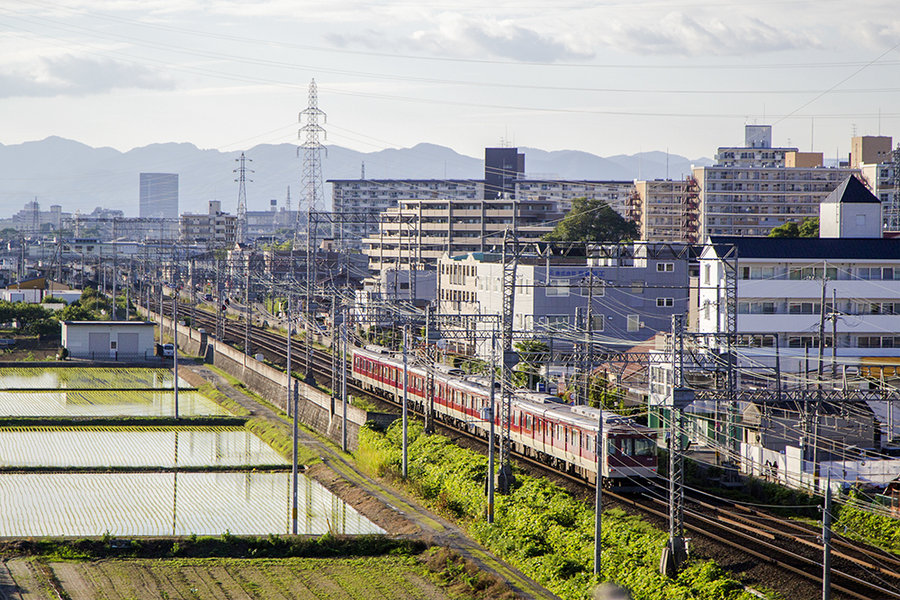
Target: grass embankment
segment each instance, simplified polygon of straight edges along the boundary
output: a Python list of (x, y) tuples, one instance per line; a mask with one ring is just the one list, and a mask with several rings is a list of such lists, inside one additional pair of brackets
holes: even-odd
[[(488, 461), (483, 455), (459, 447), (443, 436), (423, 434), (421, 426), (416, 424), (411, 427), (407, 486), (415, 493), (446, 514), (463, 523), (478, 541), (566, 600), (587, 598), (599, 580), (593, 576), (594, 509), (543, 479), (518, 474), (518, 487), (511, 494), (497, 497), (495, 505), (495, 524), (488, 524), (484, 518), (486, 503), (484, 489)], [(603, 545), (602, 580), (610, 580), (631, 589), (635, 600), (666, 600), (674, 598), (705, 600), (749, 600), (753, 597), (711, 561), (691, 561), (675, 580), (659, 575), (659, 560), (667, 535), (641, 519), (612, 508), (603, 514)], [(360, 432), (357, 456), (360, 465), (375, 475), (399, 477), (401, 457), (400, 427), (392, 426), (385, 435), (366, 428)]]
[(54, 597), (155, 598), (183, 597), (200, 598), (245, 597), (265, 599), (273, 597), (292, 597), (305, 589), (309, 598), (354, 597), (403, 599), (428, 598), (435, 600), (510, 600), (514, 594), (498, 579), (481, 573), (476, 566), (445, 548), (428, 548), (424, 542), (375, 536), (300, 538), (272, 536), (264, 537), (237, 537), (226, 534), (220, 537), (191, 537), (175, 539), (117, 540), (107, 536), (99, 539), (63, 540), (23, 540), (0, 545), (0, 552), (17, 584), (28, 591), (40, 590)]

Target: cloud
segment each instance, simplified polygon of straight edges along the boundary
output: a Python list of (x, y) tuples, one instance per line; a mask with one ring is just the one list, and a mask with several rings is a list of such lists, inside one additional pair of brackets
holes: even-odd
[(796, 28), (786, 29), (777, 28), (755, 17), (725, 20), (718, 18), (700, 20), (679, 12), (671, 12), (655, 22), (627, 23), (614, 20), (608, 23), (608, 33), (600, 35), (597, 43), (639, 54), (675, 54), (687, 56), (712, 55), (741, 55), (786, 50), (815, 48), (821, 45), (816, 38)]
[(593, 52), (578, 48), (564, 36), (541, 32), (510, 20), (474, 20), (452, 13), (440, 15), (429, 28), (402, 35), (369, 29), (349, 34), (330, 34), (325, 37), (333, 44), (339, 47), (362, 47), (375, 50), (406, 51), (454, 57), (478, 57), (501, 58), (527, 62), (552, 62), (592, 58)]
[(136, 88), (143, 89), (172, 89), (175, 83), (167, 76), (145, 67), (107, 59), (97, 59), (65, 55), (54, 57), (41, 57), (34, 63), (13, 67), (5, 64), (4, 72), (0, 74), (0, 97), (29, 97), (80, 96), (103, 93), (116, 89)]
[(861, 41), (872, 48), (881, 49), (894, 47), (900, 40), (900, 20), (893, 19), (877, 22), (867, 21), (863, 21), (855, 25), (852, 32), (853, 38)]

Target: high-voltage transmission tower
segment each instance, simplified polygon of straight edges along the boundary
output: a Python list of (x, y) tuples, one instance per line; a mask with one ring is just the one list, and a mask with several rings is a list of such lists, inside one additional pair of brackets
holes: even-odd
[[(306, 208), (306, 262), (305, 299), (306, 329), (310, 334), (315, 321), (314, 296), (317, 277), (315, 263), (317, 224), (313, 222), (313, 214), (321, 204), (320, 200), (323, 194), (322, 151), (327, 150), (319, 138), (326, 138), (326, 131), (319, 123), (320, 118), (324, 124), (327, 120), (326, 113), (318, 108), (318, 96), (316, 83), (314, 79), (310, 82), (308, 106), (299, 113), (298, 120), (302, 125), (298, 132), (298, 137), (303, 140), (298, 150), (303, 150), (302, 195), (298, 202), (297, 222), (295, 228), (295, 238), (300, 225), (301, 206), (305, 198)], [(311, 368), (311, 343), (306, 343), (307, 382), (314, 382)]]
[(322, 151), (327, 149), (321, 141), (320, 136), (324, 139), (327, 137), (326, 130), (319, 124), (320, 118), (323, 123), (327, 122), (327, 117), (325, 112), (318, 108), (318, 96), (316, 83), (313, 78), (309, 86), (309, 97), (307, 109), (300, 111), (298, 119), (302, 125), (298, 132), (298, 138), (303, 140), (298, 150), (303, 150), (302, 193), (301, 198), (298, 202), (298, 226), (300, 219), (300, 205), (305, 199), (307, 216), (307, 228), (309, 225), (308, 214), (315, 211), (323, 204), (322, 199), (323, 194)]
[(234, 160), (239, 163), (239, 168), (232, 170), (239, 175), (235, 180), (239, 185), (237, 211), (237, 225), (236, 240), (243, 243), (247, 234), (247, 221), (246, 212), (247, 208), (246, 191), (247, 172), (251, 173), (255, 172), (246, 167), (245, 162), (252, 162), (252, 159), (246, 158), (244, 153), (242, 152), (239, 158)]

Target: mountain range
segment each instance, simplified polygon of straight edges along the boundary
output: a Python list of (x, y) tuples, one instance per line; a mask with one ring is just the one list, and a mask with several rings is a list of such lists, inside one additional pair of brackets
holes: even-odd
[[(21, 209), (25, 202), (36, 199), (44, 211), (54, 204), (62, 205), (62, 211), (88, 213), (98, 206), (123, 210), (127, 216), (138, 216), (139, 172), (179, 173), (180, 212), (205, 212), (208, 200), (221, 199), (223, 210), (235, 213), (238, 193), (235, 170), (240, 153), (199, 148), (189, 143), (162, 143), (135, 148), (126, 152), (106, 147), (95, 148), (76, 141), (53, 136), (43, 140), (0, 146), (0, 218), (5, 218)], [(483, 159), (461, 154), (450, 148), (433, 144), (421, 143), (409, 148), (388, 149), (366, 153), (339, 146), (329, 146), (322, 158), (324, 179), (359, 179), (364, 164), (366, 178), (483, 178)], [(712, 164), (709, 158), (691, 159), (678, 155), (655, 152), (604, 157), (573, 150), (548, 151), (520, 147), (526, 158), (526, 176), (537, 178), (617, 180), (679, 178), (690, 172), (691, 165), (702, 166)], [(293, 208), (301, 191), (302, 158), (298, 158), (296, 146), (291, 144), (262, 144), (246, 150), (247, 168), (253, 170), (246, 183), (248, 210), (268, 210), (270, 199), (277, 199), (279, 207), (283, 206), (290, 185)], [(330, 186), (326, 186), (326, 206), (330, 206)]]

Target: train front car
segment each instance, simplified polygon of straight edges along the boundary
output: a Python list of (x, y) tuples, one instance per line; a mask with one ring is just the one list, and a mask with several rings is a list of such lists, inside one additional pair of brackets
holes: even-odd
[(604, 457), (603, 471), (604, 483), (609, 487), (615, 487), (623, 491), (643, 489), (658, 476), (657, 435), (655, 430), (641, 425), (630, 419), (616, 415), (611, 417), (604, 413)]

